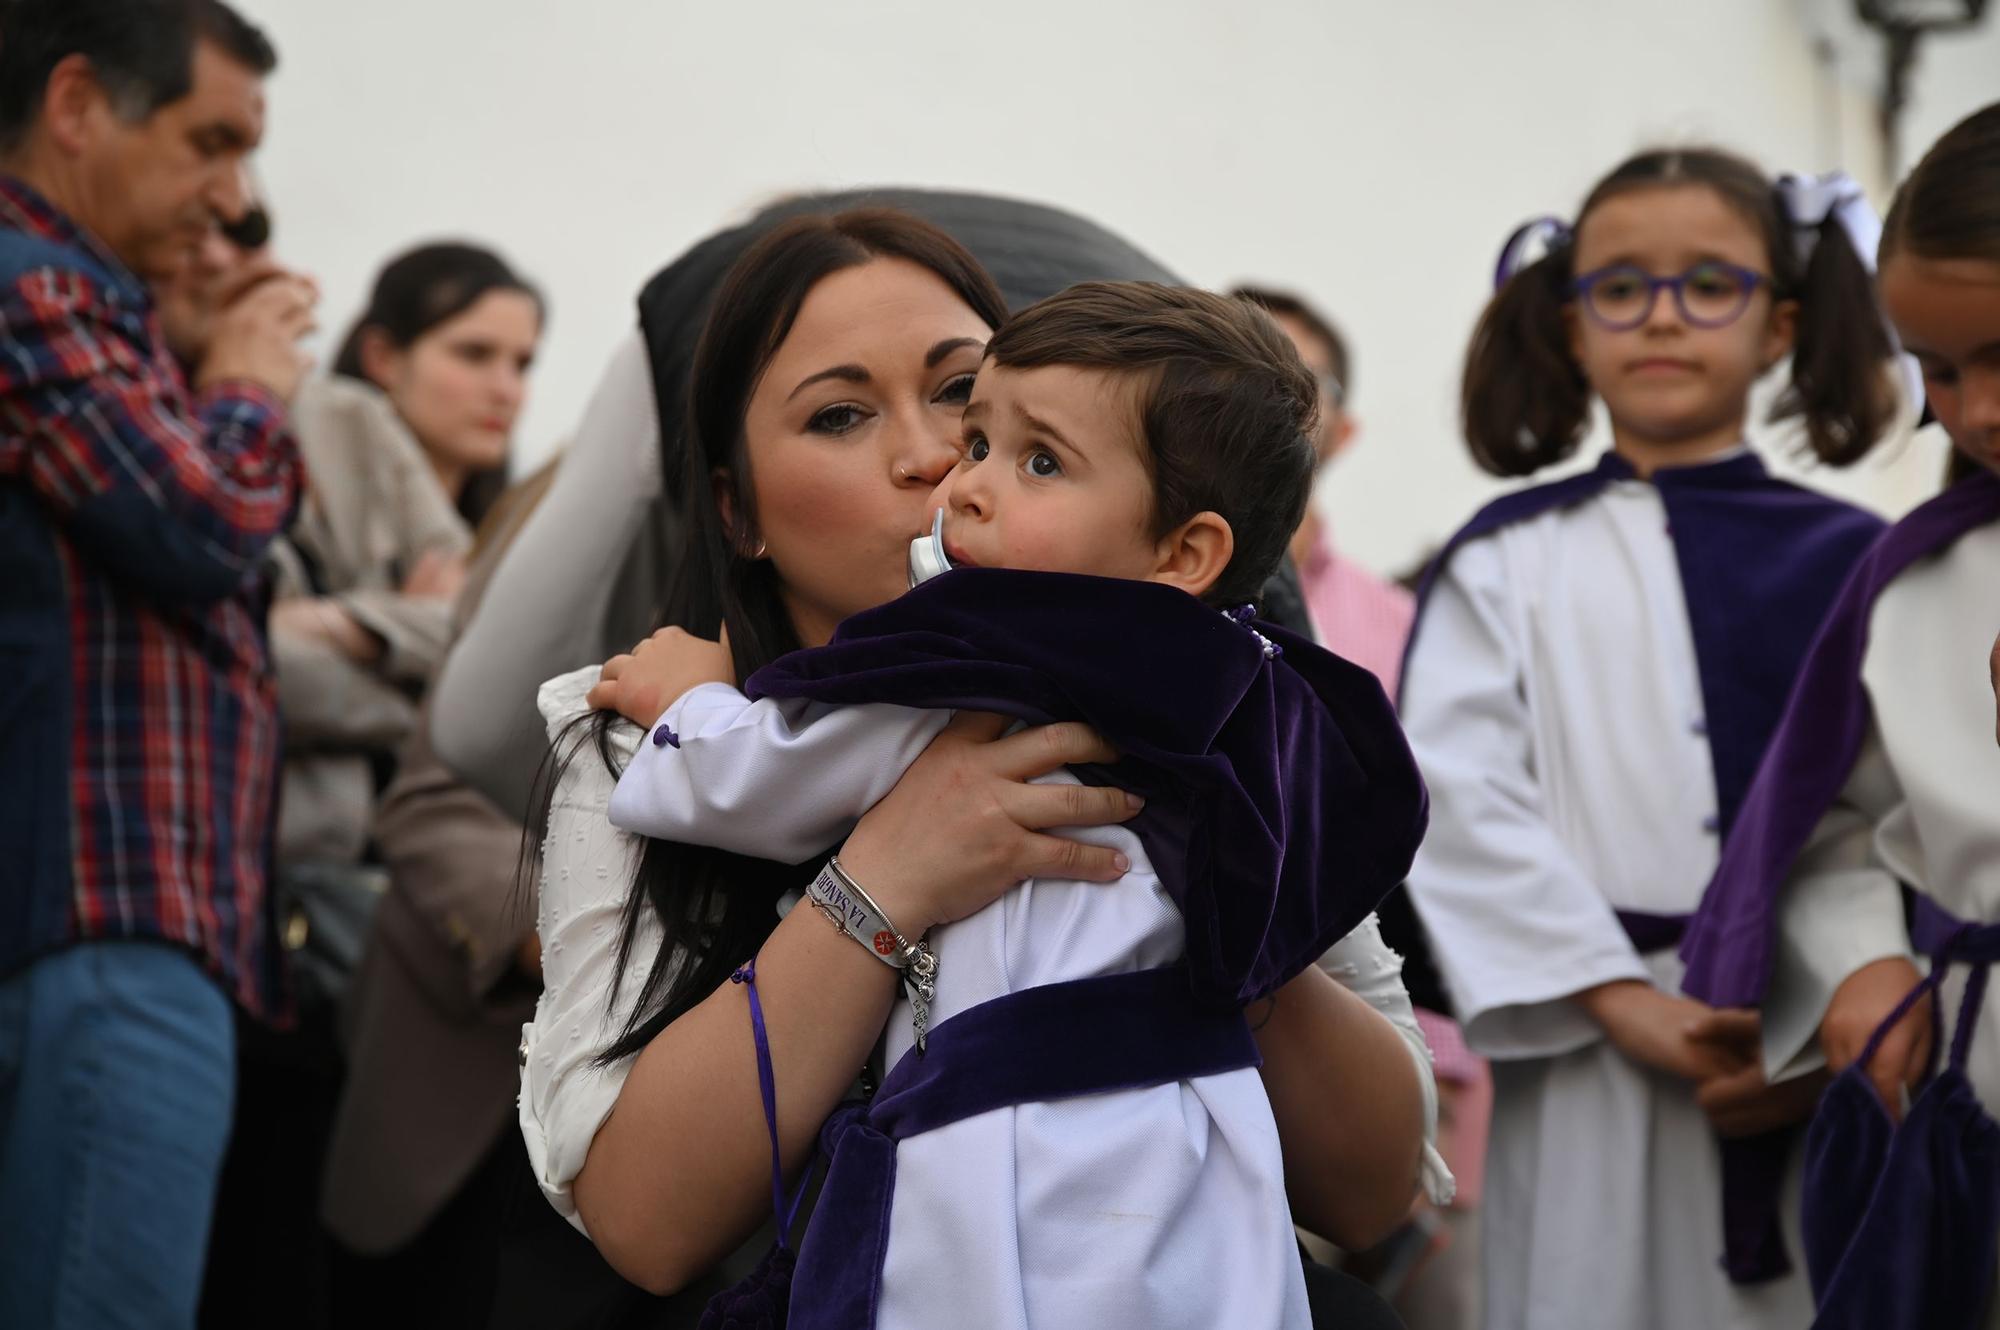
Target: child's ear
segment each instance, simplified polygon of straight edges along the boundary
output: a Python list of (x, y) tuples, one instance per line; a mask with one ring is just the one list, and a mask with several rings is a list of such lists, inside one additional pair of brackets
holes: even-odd
[(1582, 323), (1575, 301), (1565, 301), (1561, 307), (1561, 316), (1564, 326), (1567, 347), (1570, 358), (1574, 365), (1579, 366), (1584, 364), (1582, 341)]
[(1204, 595), (1221, 576), (1230, 563), (1234, 550), (1233, 532), (1227, 521), (1214, 511), (1204, 511), (1192, 517), (1161, 540), (1157, 546), (1159, 562), (1149, 580), (1177, 587), (1196, 597)]
[(1768, 371), (1793, 351), (1795, 343), (1797, 323), (1800, 308), (1797, 300), (1781, 300), (1774, 302), (1763, 339), (1761, 365), (1763, 370)]

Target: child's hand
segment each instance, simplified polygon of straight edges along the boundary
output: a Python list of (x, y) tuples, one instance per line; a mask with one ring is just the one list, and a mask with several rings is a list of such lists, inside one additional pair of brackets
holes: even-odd
[(1738, 1071), (1700, 1083), (1696, 1098), (1718, 1136), (1725, 1138), (1747, 1137), (1809, 1120), (1830, 1077), (1824, 1070), (1772, 1084), (1767, 1082), (1761, 1060)]
[[(1875, 1030), (1923, 977), (1908, 959), (1893, 957), (1874, 961), (1851, 974), (1837, 989), (1820, 1024), (1821, 1045), (1831, 1070), (1838, 1073), (1858, 1061)], [(1873, 1060), (1864, 1070), (1893, 1121), (1901, 1121), (1904, 1091), (1919, 1083), (1929, 1063), (1932, 1039), (1931, 995), (1926, 995), (1885, 1036)]]
[(600, 679), (585, 699), (591, 708), (614, 711), (644, 727), (651, 727), (674, 702), (699, 684), (714, 682), (735, 684), (735, 672), (726, 627), (717, 641), (703, 640), (677, 627), (667, 627), (635, 646), (631, 653), (613, 657), (604, 666)]
[(1670, 994), (1643, 980), (1624, 980), (1600, 985), (1577, 995), (1576, 1000), (1603, 1029), (1614, 1046), (1634, 1061), (1699, 1084), (1739, 1071), (1755, 1061), (1743, 1053), (1733, 1022), (1725, 1024), (1721, 1035), (1709, 1018), (1724, 1014), (1688, 997)]

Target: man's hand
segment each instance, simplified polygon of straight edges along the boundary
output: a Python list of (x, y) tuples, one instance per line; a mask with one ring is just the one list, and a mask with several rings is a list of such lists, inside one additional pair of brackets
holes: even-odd
[(698, 685), (711, 682), (737, 683), (726, 627), (716, 642), (699, 638), (678, 627), (663, 628), (625, 654), (607, 660), (600, 679), (587, 696), (587, 704), (594, 709), (615, 711), (643, 727), (651, 727), (673, 702)]
[(231, 379), (254, 382), (289, 403), (311, 362), (296, 344), (316, 328), (313, 313), (319, 290), (310, 279), (261, 261), (247, 264), (228, 283), (206, 352), (195, 378), (198, 389)]

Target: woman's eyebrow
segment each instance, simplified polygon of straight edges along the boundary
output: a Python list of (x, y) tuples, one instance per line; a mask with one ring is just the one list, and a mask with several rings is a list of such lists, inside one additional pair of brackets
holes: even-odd
[(970, 347), (983, 350), (985, 343), (975, 338), (966, 337), (942, 340), (931, 348), (925, 359), (925, 365), (927, 369), (935, 368), (947, 357), (959, 349)]
[(852, 364), (845, 364), (826, 369), (807, 377), (797, 385), (787, 399), (788, 402), (809, 386), (822, 381), (835, 380), (860, 384), (870, 382), (870, 376), (867, 370), (861, 366)]

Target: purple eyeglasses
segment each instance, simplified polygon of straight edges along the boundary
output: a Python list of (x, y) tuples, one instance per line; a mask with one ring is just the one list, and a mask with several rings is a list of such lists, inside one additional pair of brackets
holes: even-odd
[(1614, 264), (1577, 277), (1571, 285), (1571, 295), (1580, 301), (1595, 322), (1609, 331), (1626, 331), (1639, 327), (1651, 317), (1661, 290), (1672, 290), (1678, 312), (1688, 324), (1705, 330), (1728, 326), (1743, 315), (1757, 289), (1771, 281), (1767, 275), (1718, 260), (1707, 260), (1673, 276), (1655, 276), (1631, 263)]

